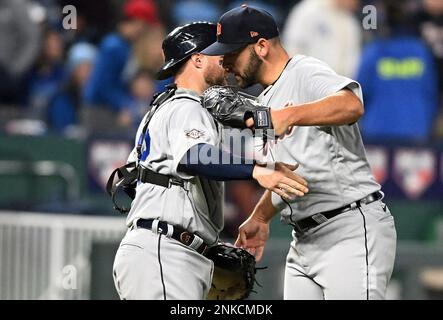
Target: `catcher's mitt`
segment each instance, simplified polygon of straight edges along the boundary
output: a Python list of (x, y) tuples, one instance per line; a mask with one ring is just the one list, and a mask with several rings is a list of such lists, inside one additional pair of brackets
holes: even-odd
[(256, 102), (253, 97), (242, 93), (236, 92), (229, 86), (213, 86), (204, 91), (202, 98), (203, 105), (216, 120), (222, 124), (230, 127), (243, 129), (246, 128), (245, 120), (253, 117), (255, 129), (272, 129), (272, 125), (270, 109)]
[(239, 300), (247, 298), (253, 289), (255, 281), (255, 275), (256, 271), (255, 264), (256, 264), (255, 257), (245, 250), (228, 244), (219, 244), (210, 248), (205, 256), (214, 261), (214, 269), (212, 283), (207, 299), (210, 300)]

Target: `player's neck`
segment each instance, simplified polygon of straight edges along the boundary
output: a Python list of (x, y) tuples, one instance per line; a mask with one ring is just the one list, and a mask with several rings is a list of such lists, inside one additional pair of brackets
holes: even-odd
[(177, 86), (177, 88), (181, 88), (194, 91), (199, 95), (203, 94), (204, 90), (208, 87), (205, 84), (201, 83), (195, 79), (197, 77), (184, 76), (180, 76), (175, 79), (175, 82)]
[(275, 56), (272, 57), (263, 64), (263, 69), (260, 83), (265, 87), (275, 83), (278, 79), (285, 68), (289, 60), (289, 56), (285, 50), (280, 51), (276, 52)]

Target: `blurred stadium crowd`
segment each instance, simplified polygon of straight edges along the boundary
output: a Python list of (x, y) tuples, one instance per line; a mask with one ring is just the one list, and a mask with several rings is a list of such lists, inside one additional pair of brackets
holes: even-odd
[[(180, 0), (176, 1), (132, 0), (99, 0), (95, 1), (73, 0), (6, 0), (1, 2), (0, 37), (3, 46), (0, 52), (0, 103), (3, 109), (12, 109), (26, 118), (40, 120), (44, 123), (38, 128), (45, 132), (55, 132), (69, 136), (76, 126), (86, 126), (92, 130), (133, 130), (144, 113), (153, 93), (162, 89), (166, 83), (155, 80), (154, 75), (163, 62), (161, 44), (163, 37), (176, 26), (198, 20), (216, 21), (223, 12), (242, 3), (241, 1), (222, 1)], [(280, 26), (282, 38), (290, 54), (300, 53), (314, 56), (327, 62), (339, 73), (358, 79), (363, 85), (367, 112), (361, 124), (364, 137), (382, 139), (407, 139), (426, 140), (443, 138), (442, 110), (443, 82), (443, 2), (436, 0), (383, 1), (327, 0), (280, 1), (251, 1), (250, 4), (265, 8), (274, 15)], [(365, 31), (363, 7), (371, 3), (377, 7), (377, 23)], [(77, 13), (75, 29), (64, 29), (62, 20), (68, 17), (62, 8), (73, 4)], [(94, 119), (94, 109), (100, 109), (101, 120)], [(5, 127), (12, 131), (17, 128)]]
[[(344, 0), (213, 1), (195, 0), (93, 0), (2, 0), (0, 4), (0, 128), (4, 134), (50, 135), (55, 134), (70, 138), (83, 139), (91, 133), (108, 134), (131, 139), (155, 92), (162, 90), (172, 80), (156, 81), (155, 74), (163, 62), (161, 44), (165, 35), (177, 26), (188, 22), (202, 20), (216, 22), (223, 12), (244, 2), (264, 8), (275, 17), (280, 27), (282, 39), (290, 55), (298, 53), (314, 56), (329, 63), (337, 72), (356, 79), (363, 85), (366, 113), (360, 124), (364, 139), (368, 141), (414, 141), (425, 143), (443, 141), (443, 0), (386, 0), (382, 1)], [(233, 225), (238, 225), (252, 209), (260, 194), (256, 185), (245, 182), (228, 183), (228, 205), (232, 204)], [(66, 29), (63, 24), (69, 12), (62, 13), (68, 4), (76, 8), (76, 29)], [(363, 22), (369, 17), (362, 8), (367, 5), (375, 5), (378, 15), (366, 29)], [(251, 93), (258, 93), (262, 88), (250, 88)]]

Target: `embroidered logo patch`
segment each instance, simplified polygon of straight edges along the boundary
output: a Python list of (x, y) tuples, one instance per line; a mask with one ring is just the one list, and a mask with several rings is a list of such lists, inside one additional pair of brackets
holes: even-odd
[(186, 136), (194, 139), (198, 139), (206, 134), (205, 133), (205, 132), (200, 130), (194, 129), (190, 130), (185, 131)]
[(187, 232), (184, 232), (180, 234), (180, 236), (181, 242), (187, 245), (189, 245), (192, 241), (193, 237), (191, 236), (193, 235)]

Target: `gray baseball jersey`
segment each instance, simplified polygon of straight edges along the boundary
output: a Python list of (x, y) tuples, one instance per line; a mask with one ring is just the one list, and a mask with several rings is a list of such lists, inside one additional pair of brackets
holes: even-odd
[[(368, 163), (362, 141), (357, 124), (323, 127), (307, 126), (294, 127), (278, 139), (272, 148), (275, 160), (290, 164), (299, 163), (298, 173), (308, 181), (310, 191), (305, 196), (290, 202), (291, 208), (274, 192), (272, 196), (273, 205), (282, 212), (282, 217), (286, 222), (296, 221), (316, 213), (339, 208), (358, 200), (380, 189), (380, 185), (375, 181)], [(275, 83), (264, 90), (258, 98), (261, 103), (275, 109), (282, 109), (287, 103), (300, 104), (310, 102), (320, 99), (346, 88), (350, 89), (362, 100), (362, 94), (360, 86), (357, 82), (343, 76), (338, 75), (324, 63), (314, 58), (296, 54), (289, 62), (279, 78)]]
[[(173, 97), (161, 104), (152, 117), (143, 141), (143, 129), (146, 118), (141, 123), (136, 136), (135, 145), (142, 143), (140, 165), (159, 173), (176, 177), (185, 180), (184, 187), (173, 185), (169, 188), (147, 183), (137, 184), (136, 193), (127, 220), (127, 225), (131, 227), (122, 240), (116, 254), (113, 267), (114, 283), (121, 299), (178, 299), (182, 300), (205, 299), (210, 288), (213, 270), (213, 262), (182, 243), (162, 234), (155, 227), (150, 230), (139, 228), (132, 222), (139, 218), (160, 220), (187, 230), (200, 236), (206, 243), (211, 244), (217, 241), (219, 233), (223, 227), (222, 203), (223, 199), (223, 183), (185, 174), (177, 171), (178, 164), (189, 149), (196, 144), (204, 143), (220, 147), (221, 140), (219, 130), (212, 117), (200, 104), (200, 97), (194, 92), (178, 88)], [(137, 159), (136, 147), (127, 161), (133, 161)]]
[[(142, 150), (141, 165), (158, 173), (175, 176), (186, 180), (185, 188), (173, 185), (169, 188), (147, 183), (139, 184), (136, 189), (136, 196), (132, 204), (126, 223), (129, 227), (136, 218), (153, 219), (158, 219), (183, 228), (198, 235), (209, 244), (216, 242), (224, 224), (222, 208), (224, 183), (207, 179), (202, 177), (190, 176), (182, 172), (177, 171), (178, 164), (187, 151), (193, 146), (200, 143), (204, 143), (220, 147), (221, 143), (221, 130), (207, 111), (200, 105), (200, 97), (194, 92), (178, 88), (174, 97), (163, 104), (153, 116), (149, 124)], [(135, 145), (137, 145), (141, 136), (144, 123), (143, 120), (137, 132)], [(129, 161), (137, 157), (134, 149), (130, 156)]]
[[(286, 260), (284, 291), (284, 299), (383, 299), (393, 270), (396, 246), (396, 235), (394, 219), (386, 205), (379, 200), (362, 204), (331, 218), (303, 233), (293, 232), (293, 239)], [(361, 199), (380, 189), (371, 172), (357, 124), (338, 126), (314, 126), (294, 127), (276, 141), (270, 149), (275, 160), (291, 164), (300, 163), (298, 173), (308, 181), (309, 191), (306, 195), (287, 204), (276, 194), (272, 194), (273, 205), (281, 210), (282, 220), (288, 223), (294, 222), (317, 213), (339, 208)], [(362, 100), (360, 85), (351, 79), (338, 75), (324, 63), (314, 58), (298, 55), (291, 59), (277, 81), (260, 95), (259, 100), (266, 105), (278, 109), (282, 108), (289, 102), (297, 105), (320, 99), (346, 88), (350, 89)]]

